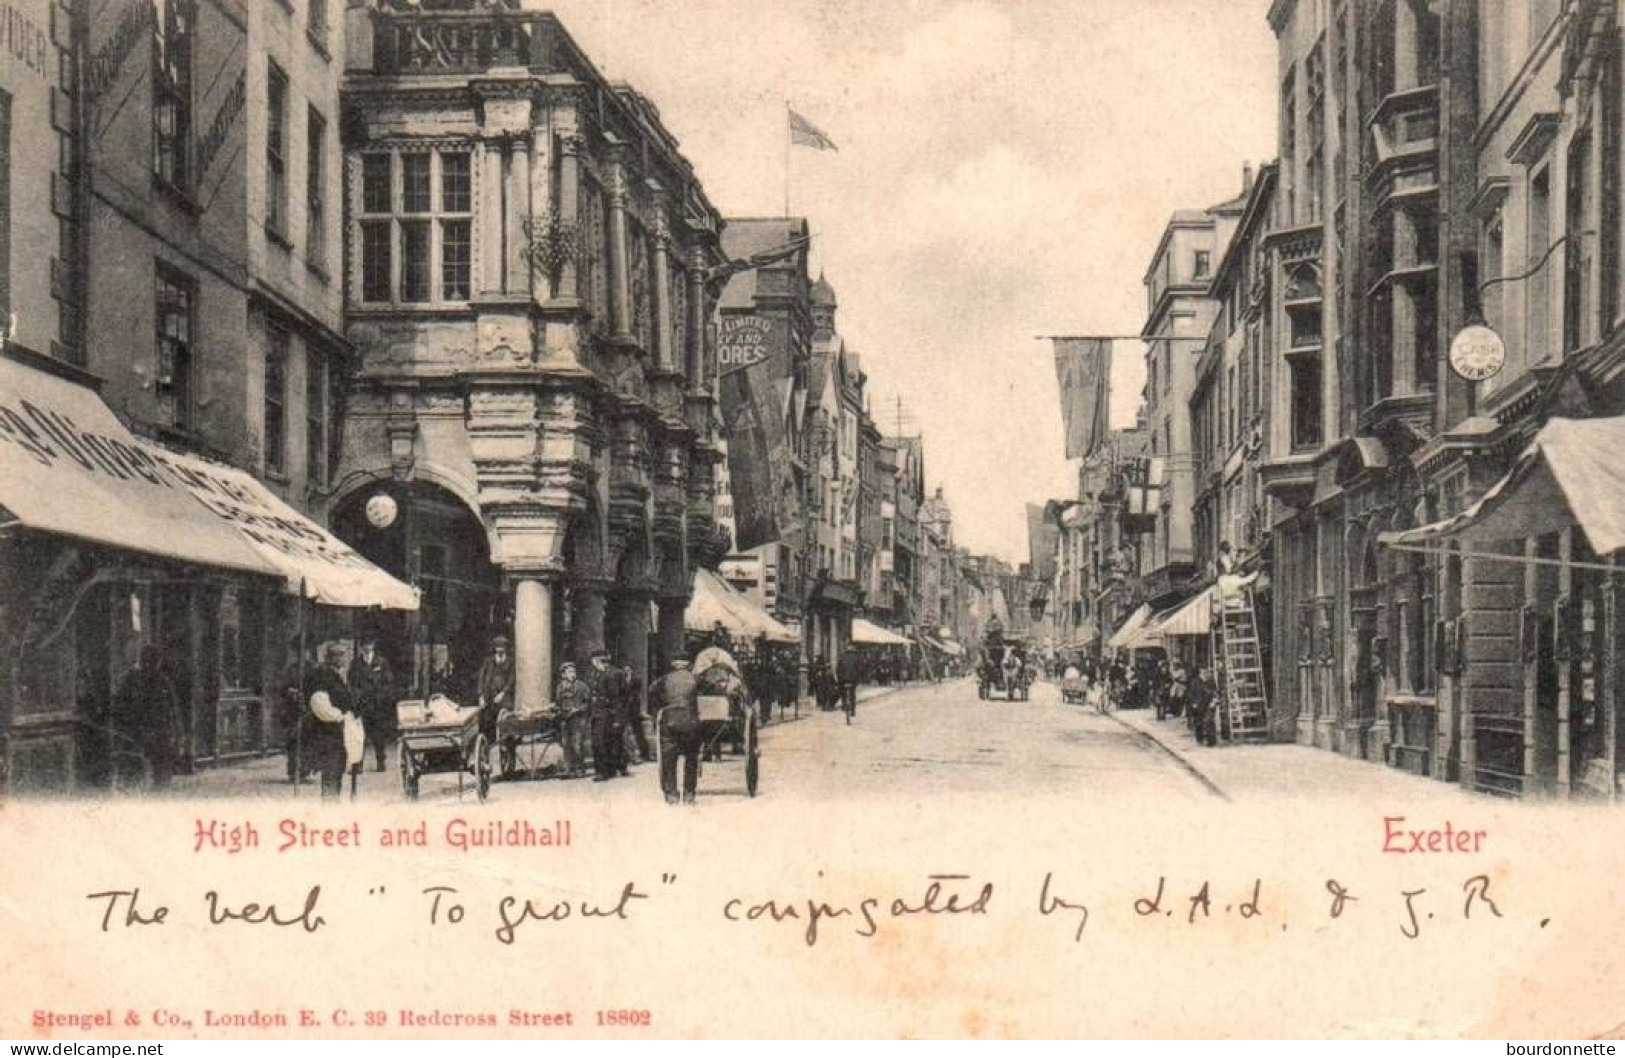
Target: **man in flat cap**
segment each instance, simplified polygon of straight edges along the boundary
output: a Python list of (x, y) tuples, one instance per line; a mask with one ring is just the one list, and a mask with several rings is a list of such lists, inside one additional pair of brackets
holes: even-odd
[(671, 671), (654, 684), (651, 695), (661, 750), (661, 783), (666, 803), (678, 804), (677, 772), (679, 756), (684, 764), (682, 799), (687, 805), (695, 802), (702, 739), (697, 708), (698, 681), (691, 671), (689, 661), (680, 658), (673, 661)]
[(480, 717), (481, 729), (486, 735), (488, 741), (494, 741), (498, 716), (502, 711), (512, 709), (514, 702), (514, 666), (508, 637), (500, 634), (492, 638), (489, 656), (480, 669), (477, 681), (478, 703), (482, 711)]
[(344, 675), (345, 648), (336, 642), (327, 645), (323, 653), (323, 664), (308, 680), (310, 722), (307, 727), (304, 742), (305, 760), (319, 770), (321, 795), (324, 799), (341, 797), (348, 756), (344, 734), (344, 718), (354, 712), (354, 703)]
[(560, 668), (555, 694), (555, 709), (559, 717), (561, 748), (563, 752), (565, 772), (568, 777), (580, 777), (586, 774), (586, 763), (588, 730), (589, 689), (577, 676), (575, 663), (565, 662)]

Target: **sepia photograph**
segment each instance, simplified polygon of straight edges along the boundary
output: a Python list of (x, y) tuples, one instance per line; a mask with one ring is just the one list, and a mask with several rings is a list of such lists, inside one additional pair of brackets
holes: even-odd
[(1625, 776), (1625, 2), (1613, 0), (16, 0), (0, 4), (0, 848), (0, 962), (14, 969), (0, 1036), (26, 1041), (611, 1038), (1601, 1039), (1623, 1035)]

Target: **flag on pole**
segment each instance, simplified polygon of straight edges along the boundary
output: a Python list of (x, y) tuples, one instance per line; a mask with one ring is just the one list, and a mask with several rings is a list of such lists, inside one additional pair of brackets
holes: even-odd
[(1100, 338), (1055, 338), (1053, 342), (1065, 436), (1065, 458), (1086, 457), (1105, 441), (1109, 428), (1109, 393), (1112, 340)]
[(836, 145), (829, 137), (792, 109), (787, 107), (790, 140), (792, 144), (799, 145), (821, 150), (837, 150)]

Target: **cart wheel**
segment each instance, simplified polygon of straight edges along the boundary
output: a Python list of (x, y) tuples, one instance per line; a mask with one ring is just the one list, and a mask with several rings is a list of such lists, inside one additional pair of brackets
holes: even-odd
[(490, 754), (490, 745), (483, 732), (476, 737), (473, 752), (473, 770), (476, 781), (476, 791), (480, 802), (486, 801), (490, 789), (492, 774)]
[(410, 748), (403, 744), (400, 748), (400, 772), (403, 795), (409, 800), (417, 800), (419, 789), (417, 768), (413, 754)]
[(745, 734), (745, 776), (748, 795), (753, 798), (757, 795), (759, 783), (759, 762), (760, 758), (759, 735), (755, 717), (750, 717), (747, 723)]
[(517, 769), (517, 747), (515, 743), (504, 741), (499, 750), (500, 770), (500, 775), (503, 780), (510, 780)]

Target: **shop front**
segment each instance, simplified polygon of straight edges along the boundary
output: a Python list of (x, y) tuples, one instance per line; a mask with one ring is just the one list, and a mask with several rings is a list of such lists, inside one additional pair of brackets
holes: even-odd
[[(1434, 555), (1463, 567), (1459, 618), (1440, 627), (1445, 672), (1500, 674), (1494, 685), (1468, 683), (1461, 701), (1461, 782), (1484, 792), (1543, 798), (1617, 800), (1621, 795), (1620, 647), (1618, 554), (1625, 545), (1625, 472), (1617, 456), (1625, 447), (1625, 418), (1551, 419), (1515, 461), (1510, 472), (1458, 515), (1411, 529), (1381, 534), (1380, 543), (1396, 553)], [(1515, 652), (1485, 654), (1482, 644), (1491, 636), (1515, 646)], [(1476, 575), (1484, 567), (1498, 572), (1493, 578)]]
[[(92, 389), (14, 360), (0, 360), (0, 508), (0, 580), (6, 585), (0, 615), (0, 738), (4, 739), (5, 788), (19, 792), (66, 792), (83, 788), (141, 788), (176, 771), (281, 748), (278, 677), (290, 661), (289, 643), (306, 609), (414, 608), (417, 596), (240, 471), (135, 439)], [(166, 708), (131, 692), (133, 672), (161, 672)]]

